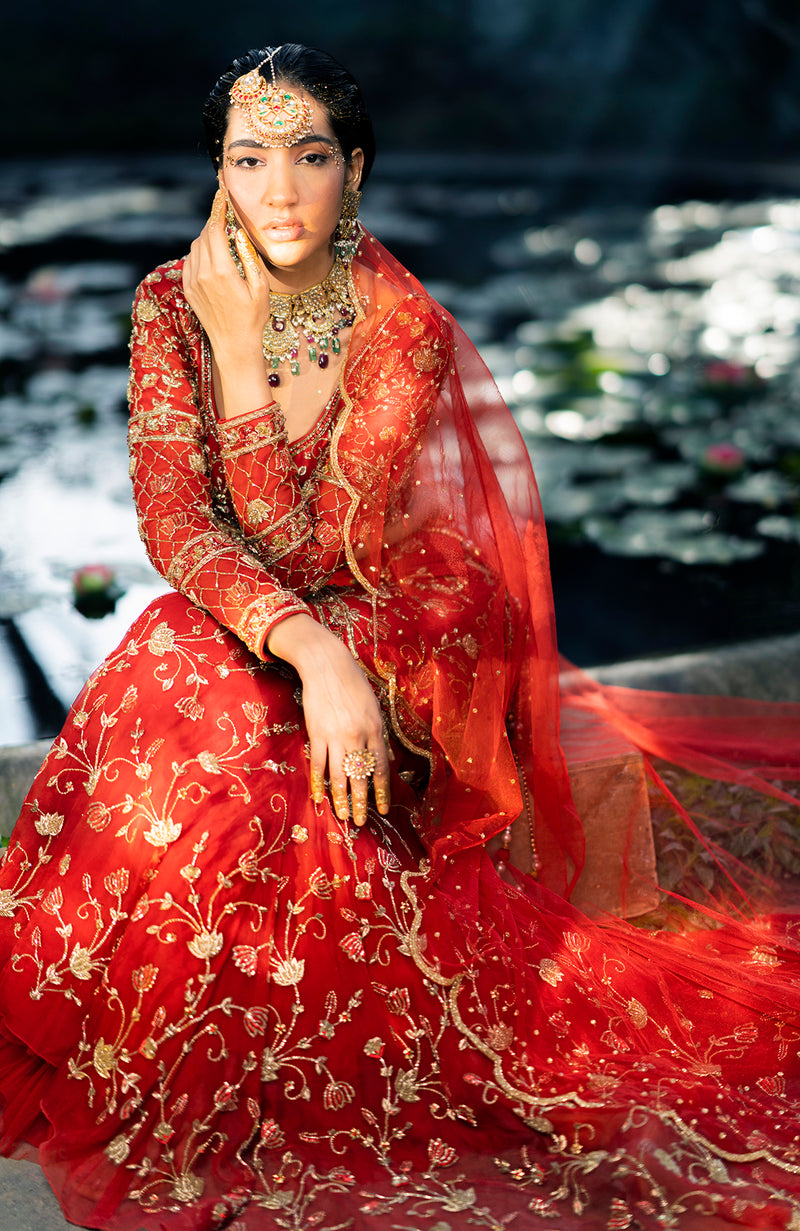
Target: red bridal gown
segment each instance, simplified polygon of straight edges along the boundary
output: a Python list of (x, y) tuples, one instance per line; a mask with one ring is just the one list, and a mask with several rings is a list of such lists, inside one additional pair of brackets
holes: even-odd
[[(367, 235), (352, 273), (360, 310), (341, 387), (309, 434), (289, 445), (275, 408), (216, 423), (205, 342), (182, 297), (179, 264), (152, 273), (136, 296), (132, 367), (131, 469), (145, 543), (175, 591), (149, 606), (80, 694), (30, 793), (0, 873), (0, 1088), (3, 1150), (38, 1157), (71, 1222), (121, 1231), (510, 1228), (800, 1227), (800, 968), (797, 925), (790, 915), (744, 917), (708, 907), (690, 934), (647, 934), (615, 919), (588, 920), (565, 899), (580, 862), (580, 835), (557, 742), (558, 680), (545, 540), (524, 450), (470, 344), (413, 280)], [(361, 663), (383, 705), (393, 757), (393, 809), (358, 831), (309, 799), (307, 745), (298, 678), (262, 648), (274, 621), (303, 610), (339, 634)], [(793, 707), (761, 707), (762, 732), (733, 709), (683, 725), (667, 704), (642, 718), (629, 696), (586, 688), (582, 703), (607, 709), (648, 748), (762, 788), (769, 809), (796, 776), (799, 720)], [(496, 868), (483, 845), (522, 809), (521, 771), (533, 801), (541, 881)]]

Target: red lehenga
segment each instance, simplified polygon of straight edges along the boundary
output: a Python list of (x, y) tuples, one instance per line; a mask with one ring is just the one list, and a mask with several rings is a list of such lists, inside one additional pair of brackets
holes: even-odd
[[(360, 312), (340, 389), (311, 433), (290, 445), (272, 411), (216, 423), (205, 341), (182, 296), (180, 262), (154, 271), (139, 289), (133, 319), (131, 468), (144, 541), (175, 592), (150, 605), (79, 696), (28, 797), (0, 876), (0, 1086), (3, 1150), (37, 1156), (72, 1222), (123, 1231), (288, 1228), (525, 1228), (800, 1227), (800, 944), (792, 915), (750, 913), (743, 899), (706, 903), (689, 934), (646, 933), (615, 919), (590, 920), (568, 905), (583, 842), (558, 744), (558, 671), (544, 530), (525, 450), (474, 349), (449, 318), (369, 235), (352, 268)], [(311, 802), (299, 680), (262, 650), (273, 622), (301, 609), (345, 639), (379, 694), (393, 751), (393, 811), (358, 832)], [(787, 799), (800, 762), (800, 707), (699, 706), (596, 688), (578, 684), (572, 703), (603, 710), (650, 752), (762, 791), (766, 808)], [(528, 804), (534, 810), (540, 881), (495, 865), (483, 846)]]

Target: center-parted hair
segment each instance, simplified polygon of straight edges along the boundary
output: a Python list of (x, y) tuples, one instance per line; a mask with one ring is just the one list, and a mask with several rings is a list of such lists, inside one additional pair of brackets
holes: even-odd
[[(360, 88), (352, 75), (328, 53), (299, 44), (285, 43), (275, 51), (271, 59), (276, 81), (303, 89), (327, 109), (332, 128), (348, 162), (354, 149), (361, 148), (364, 153), (364, 165), (361, 183), (362, 188), (374, 163), (375, 143), (371, 119), (366, 109)], [(203, 116), (208, 151), (215, 168), (219, 169), (230, 107), (230, 90), (237, 79), (261, 64), (260, 72), (268, 83), (273, 80), (268, 57), (275, 49), (268, 47), (260, 50), (255, 49), (234, 60), (219, 78), (205, 102)]]

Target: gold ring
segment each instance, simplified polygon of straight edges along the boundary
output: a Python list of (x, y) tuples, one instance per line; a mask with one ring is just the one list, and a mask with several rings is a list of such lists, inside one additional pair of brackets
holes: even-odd
[(344, 771), (350, 779), (367, 779), (373, 774), (377, 766), (377, 758), (374, 752), (367, 749), (349, 751), (343, 758), (342, 765)]

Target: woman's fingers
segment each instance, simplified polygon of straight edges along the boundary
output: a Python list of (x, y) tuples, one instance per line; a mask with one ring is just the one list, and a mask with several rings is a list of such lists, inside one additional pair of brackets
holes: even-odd
[(332, 774), (331, 783), (331, 793), (333, 802), (334, 810), (338, 818), (342, 820), (347, 820), (349, 816), (349, 804), (347, 788), (347, 780), (342, 771), (337, 774)]
[(330, 789), (334, 812), (340, 820), (351, 818), (358, 828), (366, 824), (370, 782), (373, 786), (376, 806), (381, 815), (387, 815), (390, 805), (390, 781), (388, 751), (382, 736), (370, 741), (370, 747), (354, 748), (336, 753), (327, 748), (327, 757), (321, 756), (317, 749), (312, 749), (310, 768), (310, 794), (315, 804), (321, 804), (325, 796), (325, 765), (327, 761), (330, 775)]
[(366, 747), (350, 749), (342, 759), (342, 767), (349, 779), (353, 821), (356, 826), (361, 827), (366, 823), (370, 781), (375, 789), (375, 801), (379, 811), (383, 815), (388, 812), (390, 800), (388, 754), (384, 738), (380, 735), (369, 740)]
[(259, 284), (262, 274), (262, 266), (257, 252), (249, 237), (243, 229), (237, 227), (234, 243), (245, 273), (245, 278), (249, 285), (253, 286)]
[(390, 779), (387, 762), (387, 767), (385, 771), (380, 772), (376, 770), (373, 780), (373, 785), (376, 807), (378, 812), (382, 815), (387, 815), (389, 811), (391, 800)]
[(350, 793), (353, 823), (360, 828), (366, 823), (367, 813), (368, 783), (364, 780), (350, 778)]
[(317, 764), (312, 763), (310, 767), (310, 788), (312, 800), (316, 804), (320, 804), (324, 801), (325, 793), (325, 779), (324, 768)]

